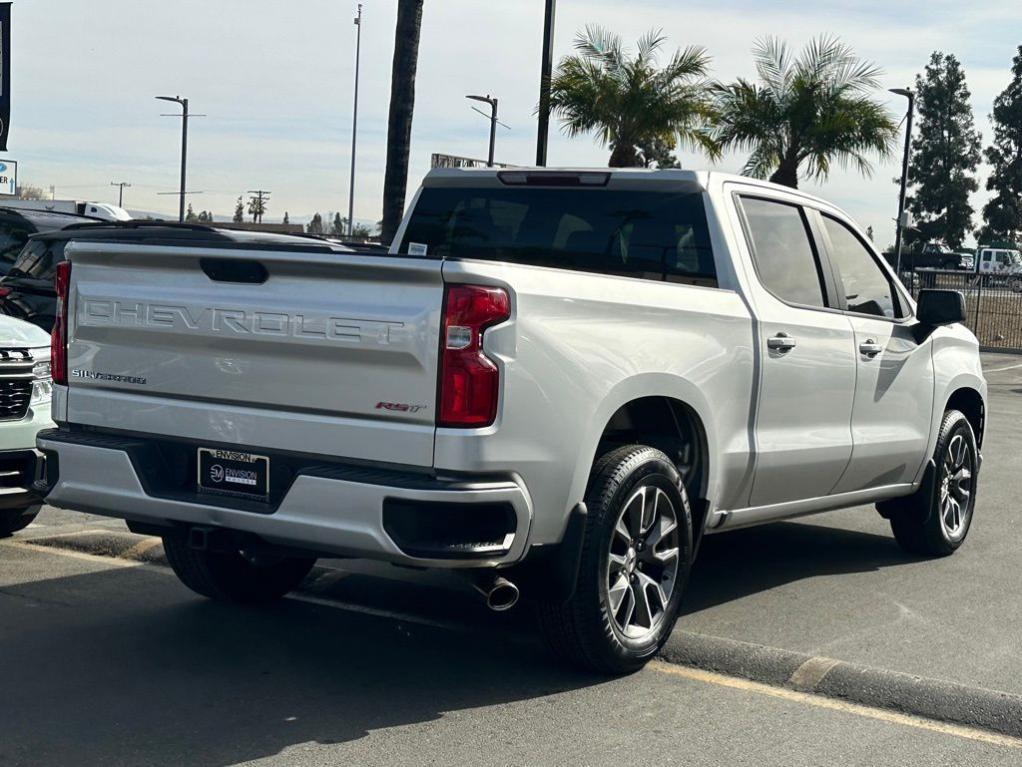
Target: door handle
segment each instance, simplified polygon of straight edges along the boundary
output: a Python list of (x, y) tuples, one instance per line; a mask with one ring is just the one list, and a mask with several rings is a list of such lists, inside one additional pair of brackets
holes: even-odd
[(796, 340), (783, 332), (781, 332), (774, 336), (767, 339), (767, 345), (769, 350), (784, 354), (794, 348), (797, 344)]
[(883, 351), (883, 347), (873, 339), (869, 339), (859, 345), (859, 349), (860, 353), (869, 358), (872, 358), (878, 355)]

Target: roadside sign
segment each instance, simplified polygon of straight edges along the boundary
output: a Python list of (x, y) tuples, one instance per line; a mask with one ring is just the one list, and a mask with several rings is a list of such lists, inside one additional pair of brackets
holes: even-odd
[(17, 162), (12, 160), (0, 160), (0, 195), (5, 196), (17, 196)]

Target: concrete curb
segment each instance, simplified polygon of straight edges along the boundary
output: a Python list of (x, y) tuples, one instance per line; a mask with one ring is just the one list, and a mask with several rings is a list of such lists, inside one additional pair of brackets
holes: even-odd
[(783, 687), (955, 724), (983, 729), (1013, 737), (1022, 737), (1022, 696), (897, 672), (750, 643), (676, 630), (662, 651), (661, 660)]

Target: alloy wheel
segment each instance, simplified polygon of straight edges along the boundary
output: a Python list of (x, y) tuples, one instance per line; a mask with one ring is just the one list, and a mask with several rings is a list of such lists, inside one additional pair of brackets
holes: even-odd
[(615, 525), (609, 546), (605, 581), (609, 609), (619, 632), (629, 639), (642, 640), (660, 628), (675, 588), (679, 569), (679, 545), (677, 509), (664, 490), (654, 485), (643, 485), (635, 490), (624, 505)]
[(943, 530), (949, 540), (956, 541), (963, 536), (968, 527), (973, 487), (974, 462), (971, 449), (964, 435), (958, 433), (953, 436), (945, 452), (941, 470), (940, 497), (940, 519)]

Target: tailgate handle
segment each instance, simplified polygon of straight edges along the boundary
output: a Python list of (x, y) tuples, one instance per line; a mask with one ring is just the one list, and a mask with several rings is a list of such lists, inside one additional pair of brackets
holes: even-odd
[(252, 260), (238, 259), (200, 258), (200, 265), (205, 274), (213, 281), (253, 284), (263, 284), (268, 278), (268, 271), (262, 263)]

